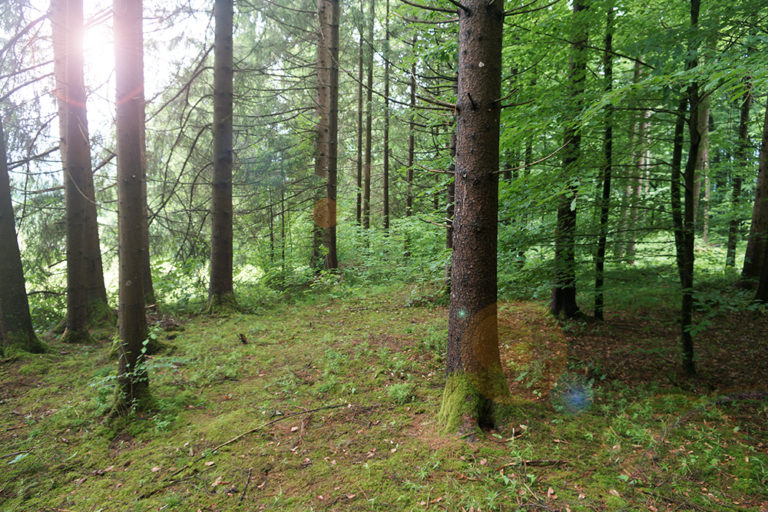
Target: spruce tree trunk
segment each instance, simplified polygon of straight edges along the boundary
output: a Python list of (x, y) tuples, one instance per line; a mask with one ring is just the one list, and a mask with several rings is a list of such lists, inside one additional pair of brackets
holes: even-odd
[[(357, 131), (356, 188), (356, 223), (361, 226), (362, 212), (362, 195), (363, 161), (363, 87), (364, 61), (364, 25), (362, 20), (359, 29), (358, 69), (357, 119)], [(363, 17), (363, 5), (361, 0), (360, 11), (361, 21)]]
[(390, 82), (390, 54), (389, 50), (390, 38), (389, 24), (390, 6), (390, 1), (386, 0), (384, 62), (384, 138), (383, 142), (384, 146), (383, 157), (383, 226), (384, 230), (388, 230), (390, 226), (389, 195), (389, 167), (390, 163), (389, 158), (390, 119), (389, 104)]
[[(760, 272), (760, 277), (755, 299), (760, 302), (764, 303), (768, 302), (768, 265), (762, 265)], [(762, 250), (764, 255), (768, 250), (768, 238), (764, 240)]]
[(7, 162), (7, 148), (2, 119), (0, 117), (0, 255), (0, 283), (0, 312), (5, 330), (5, 346), (14, 346), (26, 351), (37, 353), (44, 351), (44, 347), (35, 334), (30, 313), (20, 252), (16, 232)]
[(761, 144), (759, 152), (758, 175), (751, 224), (742, 273), (742, 280), (746, 283), (750, 283), (760, 277), (761, 268), (768, 266), (768, 258), (766, 258), (766, 240), (768, 240), (768, 104), (767, 106), (764, 120)]
[(208, 312), (212, 312), (235, 303), (233, 284), (233, 211), (232, 188), (233, 146), (233, 13), (234, 9), (233, 0), (215, 0), (214, 7), (215, 33), (214, 47), (213, 136), (213, 167), (211, 217), (211, 234), (210, 273)]
[(317, 151), (315, 162), (315, 173), (325, 181), (325, 194), (315, 205), (314, 220), (325, 249), (324, 268), (329, 270), (338, 268), (336, 244), (337, 166), (338, 144), (338, 70), (339, 36), (339, 0), (320, 0), (318, 4), (318, 16), (320, 27), (318, 45), (317, 67), (318, 77), (318, 99), (317, 103), (318, 123)]
[[(407, 165), (406, 178), (406, 191), (405, 216), (408, 217), (413, 214), (413, 170), (415, 151), (415, 134), (416, 88), (416, 65), (414, 60), (411, 65), (410, 87), (409, 91), (410, 95), (410, 108)], [(415, 35), (412, 40), (412, 45), (415, 51), (417, 39)]]
[[(605, 124), (603, 140), (603, 165), (601, 169), (600, 181), (602, 192), (599, 204), (600, 208), (599, 223), (599, 235), (595, 260), (595, 292), (594, 315), (597, 320), (604, 320), (604, 273), (610, 204), (613, 152), (613, 105), (609, 102), (605, 108)], [(612, 44), (614, 13), (613, 5), (609, 5), (606, 19), (605, 51), (603, 55), (603, 64), (606, 94), (611, 94), (613, 81), (613, 71)]]
[(452, 280), (447, 351), (447, 380), (439, 416), (440, 421), (447, 431), (454, 431), (460, 427), (491, 426), (497, 421), (498, 405), (508, 399), (509, 391), (500, 362), (497, 321), (497, 233), (501, 59), (503, 20), (503, 3), (484, 0), (463, 0), (459, 15), (459, 75), (457, 104), (456, 197), (454, 224)]
[(551, 313), (556, 317), (571, 318), (580, 314), (576, 301), (576, 276), (575, 253), (577, 182), (576, 177), (577, 167), (581, 157), (581, 128), (576, 125), (578, 116), (582, 108), (585, 83), (587, 58), (586, 47), (588, 40), (587, 27), (579, 13), (587, 8), (583, 0), (573, 0), (574, 35), (571, 52), (568, 90), (571, 103), (568, 107), (568, 116), (564, 133), (564, 142), (562, 168), (566, 190), (559, 195), (555, 239), (555, 273), (550, 306)]
[(86, 92), (84, 82), (82, 37), (83, 23), (83, 4), (81, 0), (54, 0), (51, 5), (54, 47), (54, 63), (61, 142), (60, 149), (62, 159), (65, 190), (67, 247), (67, 313), (64, 340), (71, 342), (83, 342), (91, 340), (88, 328), (101, 322), (114, 320), (114, 315), (107, 302), (98, 229), (96, 205), (92, 172), (86, 108)]
[(373, 59), (374, 49), (373, 44), (375, 17), (375, 0), (371, 0), (370, 5), (370, 16), (368, 30), (368, 49), (366, 61), (367, 68), (366, 101), (367, 108), (365, 131), (365, 154), (363, 184), (362, 213), (362, 225), (365, 230), (369, 229), (371, 213), (370, 211), (371, 185), (372, 145), (373, 94)]
[(143, 128), (144, 118), (142, 4), (141, 0), (114, 0), (113, 6), (115, 39), (115, 69), (117, 112), (116, 123), (117, 135), (119, 273), (119, 329), (120, 343), (118, 357), (118, 393), (113, 413), (120, 414), (135, 406), (142, 408), (149, 393), (148, 376), (144, 364), (143, 353), (146, 330), (144, 282), (143, 269), (147, 251), (145, 234), (146, 226), (146, 206), (144, 200), (144, 145)]
[(451, 135), (449, 146), (450, 157), (451, 159), (448, 170), (449, 174), (449, 181), (446, 190), (447, 199), (446, 210), (446, 247), (449, 251), (449, 258), (446, 264), (444, 279), (444, 288), (446, 296), (450, 297), (451, 285), (452, 252), (453, 248), (453, 219), (455, 212), (455, 171), (456, 167), (455, 162), (457, 138), (455, 125)]

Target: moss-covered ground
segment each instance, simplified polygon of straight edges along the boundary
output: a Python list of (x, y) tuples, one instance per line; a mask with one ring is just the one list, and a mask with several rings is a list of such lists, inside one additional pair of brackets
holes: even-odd
[(710, 319), (711, 329), (697, 334), (699, 376), (691, 381), (678, 376), (674, 305), (655, 304), (608, 315), (606, 323), (555, 324), (539, 303), (516, 302), (500, 304), (502, 357), (512, 394), (525, 404), (499, 429), (445, 436), (436, 422), (445, 381), (443, 353), (447, 331), (446, 308), (421, 299), (413, 288), (393, 286), (334, 298), (322, 291), (246, 313), (223, 316), (179, 316), (157, 323), (151, 333), (166, 348), (147, 360), (155, 409), (110, 422), (105, 418), (113, 399), (115, 366), (108, 345), (65, 345), (51, 340), (47, 354), (20, 354), (0, 364), (0, 511), (255, 511), (368, 510), (527, 511), (678, 510), (703, 511), (768, 510), (768, 404), (765, 400), (768, 350), (768, 322), (764, 311), (730, 312)]

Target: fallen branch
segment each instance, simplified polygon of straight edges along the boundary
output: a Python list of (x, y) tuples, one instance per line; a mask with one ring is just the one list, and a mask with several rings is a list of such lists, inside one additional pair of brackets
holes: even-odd
[(508, 467), (521, 466), (556, 466), (568, 464), (568, 462), (564, 460), (559, 460), (540, 459), (536, 460), (523, 460), (507, 463), (497, 468), (497, 471)]
[(252, 468), (249, 468), (247, 478), (241, 495), (239, 501), (241, 503), (243, 502), (247, 493), (248, 487), (251, 480)]
[[(214, 447), (210, 453), (214, 453), (222, 448), (236, 442), (248, 435), (256, 432), (274, 424), (289, 418), (303, 415), (325, 410), (337, 409), (351, 404), (336, 404), (338, 405), (324, 406), (320, 407), (284, 415), (255, 427), (236, 436)], [(195, 464), (206, 458), (208, 455), (201, 455), (173, 473), (164, 479), (163, 485), (139, 496), (138, 500), (145, 499), (176, 482), (173, 478), (177, 475), (189, 469)]]

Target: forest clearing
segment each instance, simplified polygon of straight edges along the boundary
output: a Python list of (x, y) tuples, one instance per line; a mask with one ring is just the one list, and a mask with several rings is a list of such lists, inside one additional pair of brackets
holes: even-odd
[[(113, 362), (106, 347), (54, 344), (45, 355), (29, 355), (2, 366), (1, 424), (4, 473), (2, 486), (3, 510), (85, 511), (224, 510), (764, 510), (768, 505), (768, 408), (762, 388), (768, 365), (765, 313), (720, 312), (713, 317), (717, 326), (701, 337), (700, 377), (676, 383), (674, 312), (662, 305), (629, 307), (603, 324), (573, 322), (561, 328), (538, 302), (502, 302), (499, 310), (502, 356), (516, 408), (508, 423), (495, 430), (446, 437), (436, 420), (444, 382), (445, 306), (430, 303), (435, 287), (379, 286), (349, 300), (328, 292), (337, 286), (312, 291), (293, 303), (264, 307), (255, 314), (206, 317), (182, 315), (160, 319), (152, 331), (165, 348), (148, 360), (156, 404), (151, 410), (111, 424), (102, 420), (114, 392)], [(581, 406), (561, 393), (576, 389), (590, 396)]]

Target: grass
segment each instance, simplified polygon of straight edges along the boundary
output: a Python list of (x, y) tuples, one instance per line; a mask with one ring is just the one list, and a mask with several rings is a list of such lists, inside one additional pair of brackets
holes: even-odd
[(512, 393), (526, 404), (500, 429), (461, 437), (442, 434), (436, 420), (443, 388), (447, 309), (427, 286), (384, 285), (345, 297), (332, 286), (318, 288), (298, 300), (219, 317), (183, 316), (154, 332), (166, 349), (147, 360), (155, 408), (109, 424), (104, 418), (114, 394), (114, 363), (108, 346), (71, 346), (50, 342), (51, 351), (41, 355), (21, 354), (0, 366), (0, 466), (0, 510), (82, 511), (231, 510), (447, 510), (451, 511), (536, 510), (765, 510), (768, 506), (768, 408), (763, 396), (768, 354), (765, 311), (723, 306), (736, 303), (738, 296), (698, 312), (712, 327), (697, 336), (700, 376), (688, 382), (676, 373), (675, 305), (637, 279), (626, 284), (638, 302), (609, 312), (607, 322), (558, 325), (545, 314), (542, 304), (526, 301), (503, 302), (499, 307), (502, 356)]

